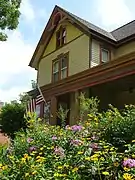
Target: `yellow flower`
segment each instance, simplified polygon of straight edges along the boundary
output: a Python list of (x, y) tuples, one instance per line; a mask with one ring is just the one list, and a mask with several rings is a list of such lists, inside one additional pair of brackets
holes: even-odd
[(90, 122), (86, 122), (86, 126), (89, 126), (90, 124)]
[(29, 175), (29, 173), (25, 173), (25, 177), (28, 177)]
[(85, 157), (85, 160), (90, 161), (92, 159), (89, 157)]
[(83, 153), (84, 152), (80, 151), (79, 150), (78, 155), (83, 154)]
[(2, 167), (2, 164), (0, 164), (0, 167)]
[(68, 168), (69, 166), (70, 165), (66, 165), (65, 163), (64, 167)]
[(42, 147), (40, 148), (41, 152), (44, 148)]
[(38, 172), (36, 171), (34, 171), (33, 170), (32, 175), (34, 175)]
[(115, 167), (118, 167), (119, 165), (118, 161), (117, 163), (116, 161), (114, 164)]
[(133, 176), (128, 173), (124, 173), (123, 176), (124, 179), (127, 180), (133, 180)]
[(110, 148), (110, 151), (113, 151), (114, 149), (114, 147)]
[(109, 175), (109, 172), (106, 171), (104, 172), (101, 173), (106, 176)]
[(96, 121), (98, 121), (98, 118), (96, 117), (93, 119)]
[(102, 157), (101, 156), (100, 161), (105, 161), (104, 157)]
[(2, 170), (5, 170), (9, 167), (6, 165), (4, 166), (2, 166)]
[(25, 158), (21, 158), (22, 163), (25, 163), (26, 161), (26, 159)]
[(125, 170), (123, 171), (129, 171), (130, 169), (126, 167), (122, 168)]
[(135, 142), (135, 140), (132, 140), (132, 142)]
[(24, 158), (27, 159), (28, 159), (29, 155), (28, 157), (28, 154), (24, 154)]
[(135, 154), (134, 155), (133, 153), (132, 158), (135, 158)]
[(37, 156), (36, 159), (42, 158), (41, 157), (41, 156)]
[(76, 167), (71, 171), (74, 172), (78, 171), (78, 168)]
[(58, 169), (62, 169), (63, 167), (62, 166), (58, 166)]

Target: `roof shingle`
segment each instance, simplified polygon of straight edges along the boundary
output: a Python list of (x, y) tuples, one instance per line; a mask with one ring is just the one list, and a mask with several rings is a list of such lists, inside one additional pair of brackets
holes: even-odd
[(112, 31), (111, 33), (115, 38), (118, 42), (119, 41), (128, 37), (134, 34), (135, 34), (135, 20), (134, 20), (130, 22), (129, 23), (124, 25), (125, 26), (122, 26), (117, 29)]

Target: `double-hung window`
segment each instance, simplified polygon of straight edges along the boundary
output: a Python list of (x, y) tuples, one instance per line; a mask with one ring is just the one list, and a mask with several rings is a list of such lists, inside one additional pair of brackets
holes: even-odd
[(52, 70), (53, 68), (52, 80), (53, 82), (57, 82), (59, 80), (66, 78), (68, 75), (68, 54), (64, 54), (66, 55), (63, 55), (54, 61), (53, 62), (53, 66)]

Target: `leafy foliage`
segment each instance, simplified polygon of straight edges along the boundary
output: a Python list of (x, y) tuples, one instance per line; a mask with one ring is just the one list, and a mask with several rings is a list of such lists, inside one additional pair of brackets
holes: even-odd
[(26, 93), (23, 93), (19, 95), (19, 100), (25, 107), (30, 100), (32, 98)]
[(45, 124), (41, 124), (40, 118), (37, 120), (35, 115), (29, 115), (30, 119), (26, 122), (29, 124), (28, 128), (26, 132), (22, 131), (18, 132), (14, 140), (14, 143), (6, 150), (4, 147), (0, 152), (0, 169), (1, 167), (0, 176), (1, 179), (21, 180), (44, 179), (64, 180), (71, 179), (79, 180), (83, 179), (87, 180), (91, 179), (102, 180), (130, 179), (131, 180), (135, 178), (134, 147), (135, 146), (134, 141), (129, 145), (127, 145), (127, 150), (123, 153), (117, 152), (117, 148), (106, 142), (100, 139), (100, 134), (91, 130), (90, 125), (88, 122), (81, 124), (70, 126), (66, 126), (66, 128), (61, 128), (58, 126), (52, 126)]
[(25, 128), (26, 126), (26, 121), (24, 117), (25, 109), (25, 107), (21, 104), (15, 102), (15, 103), (6, 104), (6, 105), (2, 107), (0, 115), (0, 123), (2, 126), (2, 131), (13, 138), (14, 137), (14, 133), (22, 128)]
[[(18, 20), (20, 15), (19, 9), (21, 1), (22, 0), (0, 0), (0, 29), (3, 30), (7, 29), (11, 30), (16, 29), (19, 22)], [(1, 31), (0, 34), (0, 41), (5, 41), (7, 39), (7, 35)]]
[(121, 113), (117, 108), (111, 107), (111, 109), (104, 114), (104, 119), (106, 128), (105, 129), (104, 134), (104, 138), (109, 142), (110, 142), (116, 146), (122, 148), (124, 144), (129, 143), (134, 139), (135, 139), (135, 106), (131, 105), (127, 106), (125, 108)]

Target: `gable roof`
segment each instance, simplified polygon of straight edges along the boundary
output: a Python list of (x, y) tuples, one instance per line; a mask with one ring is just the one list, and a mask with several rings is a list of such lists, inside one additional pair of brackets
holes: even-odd
[(87, 21), (79, 17), (74, 14), (71, 13), (64, 9), (60, 7), (59, 6), (60, 9), (68, 14), (81, 23), (85, 26), (88, 27), (89, 30), (92, 30), (102, 35), (107, 37), (108, 38), (113, 40), (116, 41), (116, 40), (110, 32), (108, 32), (105, 30)]
[(117, 29), (113, 30), (111, 33), (116, 40), (119, 41), (128, 37), (135, 34), (135, 20), (132, 21), (122, 26)]
[[(135, 35), (135, 20), (111, 32), (109, 32), (87, 21), (75, 15), (60, 7), (56, 5), (46, 26), (41, 37), (33, 55), (33, 56), (29, 64), (29, 66), (34, 67), (36, 70), (37, 66), (37, 65), (42, 54), (45, 49), (46, 48), (44, 48), (49, 40), (49, 35), (50, 37), (52, 33), (51, 32), (47, 32), (50, 25), (51, 19), (55, 13), (56, 12), (60, 12), (66, 15), (70, 20), (74, 22), (88, 33), (98, 37), (99, 38), (103, 39), (113, 44), (114, 45), (118, 45), (119, 42), (123, 40), (125, 40), (134, 35)], [(36, 56), (39, 52), (39, 56), (37, 58)], [(36, 61), (36, 62), (34, 65), (33, 63)], [(47, 42), (42, 42), (45, 41)]]

